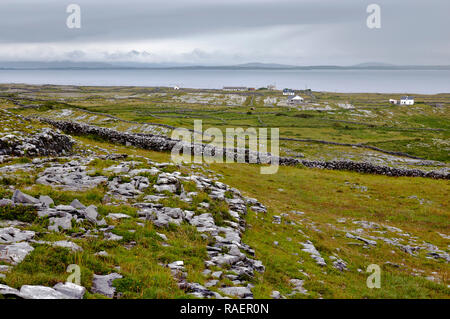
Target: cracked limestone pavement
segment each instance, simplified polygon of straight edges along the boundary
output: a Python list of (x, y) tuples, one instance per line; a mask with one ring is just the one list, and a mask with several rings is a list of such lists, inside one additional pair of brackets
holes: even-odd
[[(214, 275), (215, 280), (209, 280), (204, 286), (198, 283), (187, 281), (183, 261), (167, 264), (179, 287), (195, 297), (204, 298), (222, 298), (226, 296), (241, 298), (252, 298), (250, 279), (265, 269), (261, 261), (254, 258), (255, 251), (241, 240), (246, 228), (245, 217), (248, 207), (259, 213), (266, 213), (266, 208), (256, 199), (244, 197), (238, 190), (222, 183), (200, 175), (184, 175), (179, 172), (164, 172), (165, 164), (154, 163), (143, 159), (119, 162), (103, 170), (110, 176), (90, 175), (88, 167), (93, 161), (102, 160), (108, 161), (107, 157), (75, 157), (66, 159), (65, 163), (51, 163), (50, 167), (42, 167), (37, 176), (36, 183), (68, 191), (82, 191), (102, 184), (105, 189), (105, 197), (114, 198), (116, 202), (110, 205), (129, 205), (138, 208), (137, 215), (142, 222), (151, 222), (158, 228), (166, 228), (179, 226), (183, 223), (192, 225), (201, 235), (203, 239), (208, 241), (204, 276)], [(1, 206), (10, 210), (25, 208), (36, 211), (36, 219), (48, 221), (47, 231), (53, 233), (57, 232), (66, 233), (75, 228), (81, 230), (66, 236), (68, 240), (52, 241), (37, 240), (35, 231), (21, 230), (27, 226), (0, 228), (0, 260), (13, 265), (18, 265), (34, 250), (33, 246), (42, 245), (65, 248), (75, 252), (82, 251), (81, 247), (70, 240), (100, 237), (107, 241), (121, 241), (124, 247), (135, 244), (126, 242), (122, 236), (113, 233), (115, 226), (107, 223), (111, 221), (118, 221), (132, 217), (123, 213), (111, 213), (102, 218), (94, 205), (84, 205), (78, 198), (68, 203), (56, 205), (50, 195), (42, 195), (37, 198), (18, 190), (14, 190), (12, 197), (1, 199)], [(16, 291), (2, 287), (5, 294), (25, 298), (32, 296), (39, 298), (66, 298), (59, 292), (54, 292), (53, 288), (24, 285), (20, 290)], [(91, 293), (99, 293), (109, 297), (117, 297), (111, 281), (123, 277), (117, 274), (101, 275), (94, 274)], [(164, 206), (160, 201), (164, 199), (175, 199), (189, 204), (196, 200), (200, 191), (203, 196), (202, 202), (198, 203), (198, 211), (185, 210), (180, 208)], [(225, 205), (222, 212), (227, 217), (216, 222), (209, 208), (218, 203)], [(35, 160), (28, 169), (37, 168), (50, 159), (40, 161)], [(183, 185), (187, 185), (198, 190), (186, 192)], [(149, 168), (134, 168), (142, 165)], [(119, 155), (113, 158), (124, 158)]]

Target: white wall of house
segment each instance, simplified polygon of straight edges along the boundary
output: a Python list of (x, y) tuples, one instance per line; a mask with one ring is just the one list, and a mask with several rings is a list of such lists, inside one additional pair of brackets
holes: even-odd
[(414, 100), (412, 99), (404, 99), (400, 100), (400, 105), (414, 105)]

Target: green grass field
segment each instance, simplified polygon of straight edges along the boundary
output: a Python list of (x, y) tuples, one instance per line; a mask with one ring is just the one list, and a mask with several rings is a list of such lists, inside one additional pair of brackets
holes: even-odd
[[(84, 87), (61, 87), (47, 86), (37, 89), (30, 87), (20, 88), (24, 92), (8, 94), (9, 100), (5, 101), (10, 106), (13, 100), (24, 105), (38, 105), (39, 109), (27, 109), (19, 112), (26, 114), (36, 114), (44, 116), (55, 117), (62, 110), (73, 110), (70, 115), (61, 114), (58, 118), (77, 119), (99, 125), (113, 127), (118, 129), (142, 132), (142, 126), (138, 124), (122, 122), (99, 115), (85, 114), (82, 110), (111, 115), (120, 119), (140, 123), (156, 123), (193, 129), (194, 119), (202, 119), (204, 129), (216, 127), (224, 131), (227, 127), (258, 128), (256, 127), (279, 128), (281, 138), (322, 140), (341, 143), (366, 144), (378, 147), (388, 151), (398, 151), (429, 160), (449, 162), (450, 116), (448, 110), (450, 94), (430, 95), (418, 95), (414, 106), (389, 105), (388, 100), (397, 96), (390, 94), (346, 94), (314, 92), (298, 92), (305, 97), (306, 104), (294, 107), (286, 106), (286, 98), (276, 91), (258, 91), (254, 93), (234, 93), (206, 90), (187, 90), (178, 91), (162, 88), (116, 88), (112, 91), (106, 88)], [(291, 143), (286, 141), (284, 147), (291, 151), (304, 152), (307, 157), (317, 158), (318, 154), (313, 150), (323, 146), (300, 142)], [(328, 146), (330, 149), (320, 150), (323, 158), (333, 158), (343, 150)], [(358, 157), (365, 156), (350, 147), (346, 147), (345, 151)]]
[[(249, 211), (243, 241), (255, 249), (256, 256), (266, 267), (266, 271), (252, 279), (254, 298), (268, 298), (275, 289), (286, 297), (293, 291), (289, 279), (302, 279), (308, 294), (294, 294), (288, 298), (450, 298), (450, 268), (446, 260), (430, 258), (424, 249), (412, 255), (388, 240), (405, 245), (423, 245), (430, 243), (448, 254), (450, 242), (450, 186), (448, 180), (403, 177), (399, 178), (297, 167), (280, 167), (276, 175), (261, 175), (259, 165), (237, 164), (201, 164), (202, 169), (209, 170), (224, 182), (240, 190), (244, 195), (259, 199), (268, 209), (267, 215)], [(202, 119), (204, 128), (217, 127), (223, 130), (228, 127), (279, 127), (281, 137), (372, 145), (388, 151), (400, 151), (429, 161), (408, 162), (406, 158), (390, 156), (380, 152), (349, 146), (326, 145), (315, 142), (281, 141), (282, 154), (300, 153), (307, 159), (349, 159), (375, 162), (385, 165), (426, 169), (448, 169), (450, 144), (450, 94), (416, 96), (416, 106), (390, 106), (387, 101), (398, 96), (388, 94), (345, 94), (318, 92), (302, 92), (308, 103), (296, 108), (280, 105), (285, 99), (278, 91), (262, 91), (241, 95), (209, 90), (187, 90), (175, 91), (165, 88), (122, 88), (34, 86), (15, 85), (16, 92), (8, 93), (9, 86), (1, 85), (0, 106), (18, 114), (75, 120), (125, 131), (141, 132), (146, 122), (193, 128), (193, 119)], [(0, 282), (15, 287), (25, 284), (52, 285), (66, 278), (65, 266), (74, 263), (82, 266), (82, 285), (90, 289), (92, 274), (107, 274), (119, 266), (124, 278), (114, 282), (124, 298), (190, 298), (185, 292), (178, 288), (168, 269), (158, 264), (183, 259), (188, 268), (189, 280), (203, 284), (207, 279), (202, 274), (207, 242), (190, 226), (185, 224), (175, 229), (160, 230), (150, 223), (137, 229), (138, 218), (133, 217), (125, 221), (116, 221), (115, 233), (137, 243), (130, 251), (119, 242), (107, 242), (101, 239), (75, 240), (84, 252), (70, 253), (61, 248), (39, 246)], [(86, 204), (99, 205), (101, 214), (124, 212), (133, 216), (135, 209), (127, 205), (101, 206), (105, 189), (101, 187), (76, 193), (33, 184), (39, 171), (31, 172), (18, 170), (11, 176), (0, 176), (0, 197), (11, 197), (11, 188), (17, 188), (35, 196), (48, 194), (59, 204), (67, 204), (76, 197)], [(170, 154), (113, 144), (87, 136), (75, 136), (78, 151), (92, 150), (100, 154), (105, 150), (143, 157), (160, 162), (170, 162)], [(45, 221), (36, 219), (29, 228), (40, 233), (39, 239), (50, 241), (65, 239), (65, 234), (47, 233)], [(371, 263), (381, 267), (381, 289), (367, 288), (367, 268)], [(312, 242), (328, 264), (324, 267), (318, 266), (301, 245), (308, 240)], [(368, 247), (345, 236), (348, 231), (360, 231), (363, 238), (376, 238), (377, 245)], [(348, 271), (339, 271), (332, 266), (336, 256), (347, 263)], [(100, 173), (115, 162), (97, 162), (89, 168)], [(162, 246), (156, 232), (164, 232), (171, 247)], [(28, 123), (16, 124), (10, 130), (33, 130)], [(187, 174), (196, 170), (187, 164), (175, 169)], [(18, 158), (0, 165), (0, 169), (7, 165), (30, 161)], [(93, 256), (98, 250), (107, 250), (109, 257)], [(155, 128), (155, 133), (170, 134), (170, 130)], [(373, 228), (362, 226), (361, 221), (379, 225)], [(273, 216), (281, 216), (281, 224), (273, 224)], [(113, 119), (101, 114), (86, 113), (82, 110), (111, 115), (119, 119)], [(345, 109), (338, 104), (351, 104), (355, 108)], [(99, 298), (103, 296), (88, 293), (86, 298)], [(169, 199), (168, 205), (182, 205)], [(33, 120), (32, 127), (44, 126)], [(22, 105), (33, 105), (37, 108), (27, 108)]]

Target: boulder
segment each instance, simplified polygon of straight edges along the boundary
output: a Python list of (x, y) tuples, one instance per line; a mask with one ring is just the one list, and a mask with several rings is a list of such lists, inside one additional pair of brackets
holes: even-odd
[(30, 252), (34, 250), (32, 246), (25, 242), (20, 242), (22, 243), (16, 243), (9, 245), (0, 245), (0, 261), (2, 261), (10, 263), (14, 265), (16, 265), (23, 261), (23, 260)]
[(234, 256), (226, 254), (222, 254), (214, 257), (210, 260), (214, 263), (220, 266), (230, 265), (234, 264), (240, 260), (241, 258), (237, 256)]
[(272, 292), (270, 296), (272, 299), (281, 299), (281, 295), (279, 291), (272, 291)]
[(166, 198), (166, 196), (162, 195), (148, 195), (144, 197), (144, 200), (148, 202), (157, 202), (162, 199)]
[(241, 298), (251, 298), (254, 296), (253, 295), (251, 291), (248, 287), (226, 287), (224, 288), (220, 288), (218, 289), (224, 293), (224, 294)]
[(21, 296), (19, 290), (12, 288), (6, 285), (0, 284), (0, 295), (6, 297), (17, 297), (21, 298)]
[(123, 278), (120, 274), (114, 273), (107, 275), (94, 275), (92, 288), (92, 292), (94, 293), (98, 293), (108, 297), (113, 298), (115, 295), (115, 289), (112, 284), (114, 280), (118, 279)]
[(171, 193), (176, 193), (177, 189), (176, 185), (172, 184), (165, 184), (161, 185), (155, 185), (153, 186), (156, 191), (161, 193), (162, 192), (167, 191)]
[(183, 269), (184, 267), (184, 262), (182, 261), (176, 261), (174, 262), (173, 262), (167, 265), (168, 268), (173, 269)]
[(198, 298), (206, 298), (217, 297), (215, 298), (220, 299), (223, 297), (219, 294), (211, 291), (206, 288), (198, 283), (192, 283), (182, 282), (178, 285), (190, 294)]
[(12, 201), (15, 203), (28, 204), (40, 204), (41, 202), (37, 199), (29, 195), (25, 194), (18, 190), (15, 190), (12, 197)]
[(205, 287), (209, 288), (210, 287), (216, 286), (219, 282), (218, 280), (211, 280), (205, 283)]
[(361, 241), (369, 245), (371, 245), (376, 246), (377, 242), (373, 240), (368, 239), (358, 236), (356, 236), (350, 233), (346, 233), (346, 237), (352, 239), (356, 239)]
[(20, 296), (25, 299), (71, 299), (70, 296), (69, 296), (54, 289), (49, 287), (41, 286), (35, 286), (25, 285), (21, 287), (20, 292)]
[(326, 262), (325, 261), (315, 247), (312, 242), (308, 241), (306, 243), (302, 243), (302, 244), (304, 247), (305, 248), (301, 250), (308, 253), (309, 253), (312, 259), (313, 258), (319, 266), (326, 266)]
[(71, 203), (70, 206), (71, 206), (76, 209), (86, 209), (86, 206), (81, 203), (78, 199), (74, 199)]
[(168, 239), (166, 235), (165, 234), (157, 233), (156, 233), (162, 240), (167, 241)]
[(59, 205), (55, 207), (56, 210), (62, 212), (72, 213), (76, 212), (76, 210), (73, 206), (67, 205)]
[(178, 225), (182, 223), (184, 215), (184, 211), (179, 208), (164, 207), (159, 210), (157, 209), (153, 209), (149, 211), (146, 211), (146, 217), (151, 220), (158, 227), (167, 227), (170, 223)]
[(8, 206), (12, 206), (13, 205), (13, 201), (9, 199), (0, 199), (0, 207)]
[(299, 279), (291, 279), (290, 281), (291, 285), (293, 285), (294, 286), (293, 291), (291, 294), (292, 295), (294, 295), (298, 293), (303, 294), (307, 294), (307, 290), (304, 288), (303, 287), (304, 281)]
[(91, 205), (92, 206), (87, 207), (84, 213), (84, 216), (91, 222), (98, 225), (104, 225), (106, 224), (104, 220), (103, 219), (99, 221), (98, 218), (98, 214), (97, 209), (95, 206)]
[(198, 228), (215, 228), (215, 224), (214, 219), (210, 213), (204, 213), (204, 214), (193, 216), (191, 220), (190, 219), (190, 224), (197, 227)]
[(174, 219), (182, 219), (184, 216), (183, 210), (179, 209), (181, 208), (164, 207), (163, 210), (164, 214), (165, 214), (170, 217)]
[(52, 198), (46, 195), (41, 195), (39, 198), (39, 200), (43, 205), (44, 206), (48, 208), (52, 205), (54, 205), (54, 202)]
[(228, 253), (229, 255), (236, 256), (242, 256), (243, 254), (240, 250), (236, 245), (232, 245), (229, 250)]
[(72, 228), (72, 216), (69, 214), (64, 217), (54, 217), (50, 218), (49, 223), (48, 230), (53, 231), (59, 232), (61, 228), (65, 230), (68, 230)]
[(55, 209), (51, 208), (44, 208), (43, 210), (39, 210), (38, 213), (38, 215), (40, 218), (45, 217), (57, 217), (61, 215), (62, 214)]
[(281, 224), (281, 220), (282, 221), (280, 216), (276, 215), (273, 216), (273, 222), (271, 223), (277, 224)]
[(72, 299), (83, 299), (84, 293), (85, 295), (86, 289), (83, 287), (75, 284), (73, 283), (67, 282), (65, 283), (59, 283), (54, 286), (53, 289), (67, 296)]
[(25, 241), (32, 239), (35, 235), (35, 231), (29, 231), (21, 230), (13, 227), (10, 227), (6, 228), (0, 228), (0, 244), (6, 244), (18, 242)]
[(115, 174), (118, 174), (125, 173), (129, 172), (130, 168), (128, 166), (124, 165), (120, 165), (114, 166), (114, 165), (105, 169), (105, 171), (109, 171)]
[(111, 213), (107, 215), (107, 217), (113, 220), (118, 220), (123, 219), (130, 218), (130, 216), (125, 214), (119, 213)]
[(75, 252), (78, 251), (83, 251), (83, 249), (81, 247), (74, 243), (69, 241), (62, 240), (62, 241), (49, 242), (50, 245), (56, 247), (66, 248), (71, 250)]
[(123, 239), (123, 237), (112, 233), (110, 232), (108, 232), (104, 234), (105, 236), (104, 235), (105, 240), (110, 241), (119, 241)]

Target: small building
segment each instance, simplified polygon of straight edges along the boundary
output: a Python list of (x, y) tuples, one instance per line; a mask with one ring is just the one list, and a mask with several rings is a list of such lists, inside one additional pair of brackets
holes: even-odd
[(291, 89), (285, 88), (283, 91), (283, 95), (288, 96), (290, 96), (295, 95), (295, 91)]
[(400, 105), (414, 105), (414, 97), (406, 96), (402, 96), (404, 97), (401, 97), (400, 101)]
[(304, 102), (304, 99), (300, 96), (296, 95), (295, 97), (289, 97), (287, 102), (291, 105), (295, 105), (300, 104)]
[(223, 90), (228, 91), (246, 91), (249, 89), (246, 87), (238, 87), (227, 86), (223, 87)]
[(275, 84), (271, 84), (267, 86), (267, 89), (270, 90), (275, 90), (276, 89), (276, 85)]
[(393, 99), (389, 99), (389, 103), (391, 104), (400, 105), (414, 105), (415, 101), (414, 102), (414, 97), (408, 96), (404, 96), (399, 100)]
[(389, 103), (392, 104), (398, 104), (398, 101), (394, 99), (389, 99)]
[(175, 90), (179, 90), (180, 88), (180, 87), (176, 85), (172, 88)]

